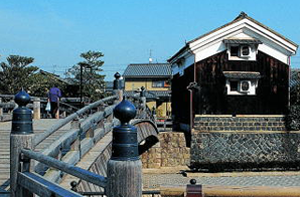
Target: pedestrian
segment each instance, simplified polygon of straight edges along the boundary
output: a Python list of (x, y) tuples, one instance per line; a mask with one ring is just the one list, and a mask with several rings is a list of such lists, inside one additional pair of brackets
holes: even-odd
[(51, 87), (48, 93), (48, 103), (49, 101), (51, 105), (51, 109), (50, 111), (52, 118), (60, 119), (59, 118), (59, 101), (61, 96), (61, 92), (59, 88), (55, 86)]

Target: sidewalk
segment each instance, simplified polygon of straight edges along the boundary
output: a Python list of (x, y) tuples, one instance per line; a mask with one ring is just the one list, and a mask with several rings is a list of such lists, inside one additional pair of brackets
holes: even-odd
[(147, 169), (143, 170), (143, 185), (144, 189), (156, 189), (161, 186), (174, 185), (184, 185), (189, 184), (190, 179), (197, 179), (197, 184), (213, 186), (279, 186), (283, 187), (296, 186), (300, 186), (300, 171), (284, 171), (280, 172), (276, 171), (272, 172), (237, 172), (215, 173), (187, 173), (187, 177), (177, 173), (180, 171), (179, 168), (165, 168), (161, 169)]

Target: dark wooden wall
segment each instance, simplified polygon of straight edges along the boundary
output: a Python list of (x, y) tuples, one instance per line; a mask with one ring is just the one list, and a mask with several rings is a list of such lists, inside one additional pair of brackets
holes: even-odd
[[(194, 96), (194, 114), (284, 114), (288, 105), (288, 100), (289, 66), (264, 53), (259, 51), (257, 55), (257, 61), (229, 61), (227, 55), (226, 51), (225, 51), (196, 63), (196, 80), (201, 90), (196, 90)], [(185, 69), (184, 76), (174, 75), (172, 82), (172, 109), (175, 120), (189, 124), (189, 92), (186, 88), (193, 79), (194, 67), (193, 65)], [(253, 71), (260, 72), (262, 78), (259, 81), (258, 87), (256, 90), (256, 95), (251, 96), (227, 95), (225, 83), (226, 81), (223, 71)]]
[(187, 87), (194, 79), (194, 67), (193, 65), (185, 69), (183, 77), (178, 74), (174, 76), (173, 76), (171, 88), (172, 92), (171, 100), (172, 102), (171, 107), (172, 105), (173, 124), (175, 125), (179, 123), (189, 124), (190, 122), (190, 93), (187, 89)]
[[(197, 78), (196, 76), (197, 82), (201, 87), (197, 94), (196, 114), (283, 114), (286, 112), (286, 108), (288, 104), (288, 100), (289, 66), (262, 52), (258, 52), (257, 57), (257, 61), (229, 61), (226, 52), (222, 52), (197, 63), (196, 70)], [(222, 71), (253, 71), (260, 72), (262, 78), (259, 81), (258, 87), (256, 91), (256, 95), (250, 96), (230, 95), (226, 95), (225, 78)]]

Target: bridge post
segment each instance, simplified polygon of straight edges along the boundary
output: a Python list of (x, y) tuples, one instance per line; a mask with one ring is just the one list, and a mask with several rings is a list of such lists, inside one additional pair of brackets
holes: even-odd
[(34, 113), (33, 115), (35, 116), (32, 118), (37, 120), (41, 118), (40, 107), (41, 106), (40, 102), (40, 98), (35, 97), (33, 103), (33, 109)]
[(15, 96), (15, 102), (20, 106), (13, 111), (12, 127), (10, 137), (10, 181), (11, 197), (30, 197), (34, 195), (27, 190), (19, 186), (17, 182), (18, 172), (23, 172), (30, 171), (30, 159), (22, 158), (20, 154), (21, 153), (21, 149), (26, 148), (32, 150), (34, 149), (34, 136), (32, 122), (32, 111), (25, 106), (30, 102), (30, 97), (23, 89), (17, 94)]
[[(4, 108), (0, 107), (0, 121), (3, 115), (3, 109)], [(2, 98), (0, 98), (0, 105), (2, 102)]]
[(116, 72), (114, 76), (115, 78), (115, 79), (113, 83), (113, 89), (115, 94), (118, 95), (118, 101), (122, 101), (123, 97), (122, 81), (120, 79), (121, 75), (117, 72), (117, 74)]
[(114, 128), (113, 131), (112, 152), (112, 156), (107, 165), (107, 180), (106, 195), (109, 197), (130, 197), (128, 196), (141, 197), (142, 195), (142, 165), (141, 161), (139, 157), (137, 135), (137, 129), (128, 122), (136, 116), (136, 109), (133, 104), (126, 100), (124, 100), (115, 107), (114, 112), (115, 117), (119, 119), (121, 123), (121, 125)]
[(142, 114), (141, 118), (145, 119), (146, 117), (146, 100), (145, 91), (145, 87), (143, 86), (141, 87), (140, 98), (141, 99), (140, 102), (141, 102)]

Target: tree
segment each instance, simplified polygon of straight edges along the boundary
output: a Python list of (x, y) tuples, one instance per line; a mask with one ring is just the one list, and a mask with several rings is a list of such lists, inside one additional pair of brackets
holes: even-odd
[(34, 73), (29, 79), (29, 83), (30, 85), (27, 90), (32, 95), (42, 97), (46, 97), (48, 92), (50, 88), (54, 86), (60, 88), (60, 89), (63, 93), (66, 86), (66, 84), (58, 80), (58, 76), (54, 76), (54, 74), (50, 73), (46, 74), (42, 74), (42, 72), (38, 72), (40, 73)]
[(32, 66), (29, 64), (33, 63), (34, 59), (35, 58), (16, 55), (11, 55), (7, 57), (7, 63), (3, 62), (0, 63), (0, 65), (2, 69), (0, 72), (0, 87), (1, 93), (10, 94), (16, 94), (20, 89), (25, 88), (23, 89), (28, 89), (31, 84), (32, 83), (31, 78), (38, 69), (38, 67)]
[[(101, 75), (100, 72), (103, 71), (101, 68), (104, 63), (105, 62), (99, 59), (104, 56), (102, 52), (96, 51), (87, 51), (89, 52), (81, 53), (80, 56), (85, 60), (81, 62), (69, 69), (66, 75), (71, 76), (74, 81), (74, 82), (80, 86), (82, 85), (82, 91), (83, 95), (84, 96), (90, 99), (90, 101), (94, 101), (104, 97), (104, 79), (105, 75)], [(83, 72), (81, 74), (81, 67)], [(81, 83), (81, 78), (82, 80), (82, 84)], [(78, 92), (79, 96), (80, 92)]]

